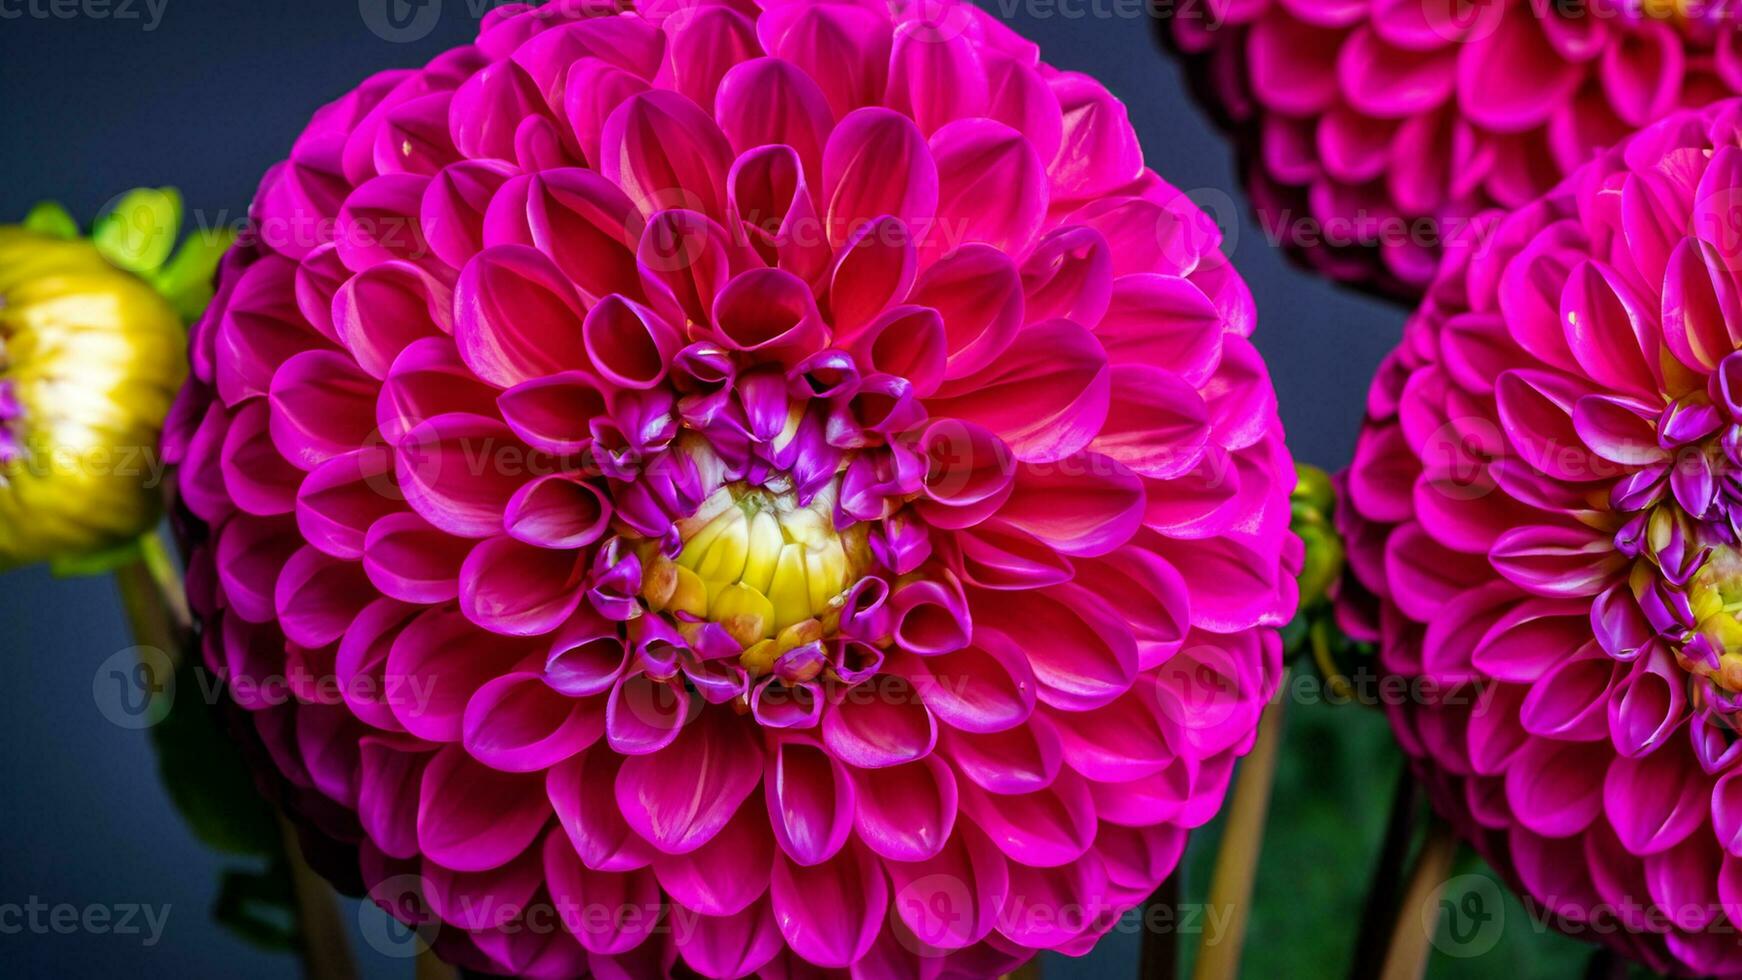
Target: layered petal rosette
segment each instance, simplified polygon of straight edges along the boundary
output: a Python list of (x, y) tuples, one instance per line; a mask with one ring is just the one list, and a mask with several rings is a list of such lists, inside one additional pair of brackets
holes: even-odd
[(1431, 280), (1443, 250), (1469, 232), (1469, 218), (1491, 207), (1524, 207), (1601, 149), (1682, 107), (1697, 107), (1742, 90), (1742, 55), (1736, 31), (1738, 9), (1730, 0), (1483, 0), (1188, 0), (1168, 25), (1171, 38), (1191, 62), (1198, 92), (1237, 132), (1248, 186), (1266, 232), (1324, 275), (1416, 299)]
[(992, 976), (1047, 948), (1082, 953), (1175, 867), (1187, 830), (1210, 819), (1279, 674), (1278, 626), (1294, 605), (1287, 495), (1293, 479), (1266, 370), (1250, 341), (1253, 305), (1201, 212), (1145, 168), (1124, 108), (1093, 80), (1040, 65), (1036, 48), (967, 4), (713, 4), (626, 12), (596, 2), (495, 10), (476, 41), (413, 71), (384, 72), (321, 111), (257, 194), (248, 239), (225, 259), (218, 298), (193, 340), (193, 378), (171, 437), (196, 538), (191, 565), (207, 660), (250, 714), (294, 810), (357, 855), (342, 868), (455, 961), (530, 976), (851, 976)]
[(1412, 679), (1411, 696), (1392, 711), (1395, 730), (1443, 812), (1532, 899), (1536, 908), (1659, 969), (1727, 976), (1742, 972), (1742, 626), (1742, 354), (1742, 243), (1735, 224), (1742, 198), (1742, 102), (1730, 100), (1673, 116), (1605, 153), (1546, 197), (1516, 212), (1483, 216), (1479, 248), (1454, 254), (1371, 389), (1368, 419), (1348, 474), (1344, 525), (1355, 582), (1380, 600), (1365, 610), (1345, 591), (1344, 618), (1353, 631), (1379, 641), (1385, 667)]

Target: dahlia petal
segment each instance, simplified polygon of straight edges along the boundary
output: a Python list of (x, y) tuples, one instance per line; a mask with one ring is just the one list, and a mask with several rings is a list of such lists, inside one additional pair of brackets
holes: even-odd
[(646, 79), (609, 62), (605, 58), (589, 57), (574, 61), (567, 69), (562, 98), (562, 110), (581, 155), (594, 170), (602, 169), (602, 136), (605, 124), (617, 108), (634, 96), (649, 90)]
[(361, 184), (348, 195), (338, 213), (333, 230), (338, 256), (347, 268), (359, 273), (380, 263), (398, 260), (415, 261), (429, 252), (419, 221), (421, 202), (431, 178), (409, 173), (378, 175)]
[(470, 542), (447, 535), (414, 513), (397, 512), (384, 515), (368, 528), (362, 548), (363, 569), (372, 585), (384, 595), (410, 603), (437, 604), (457, 598), (459, 570), (471, 547)]
[(1584, 78), (1578, 66), (1564, 61), (1553, 52), (1536, 17), (1524, 5), (1509, 8), (1490, 33), (1474, 37), (1458, 59), (1457, 94), (1460, 108), (1475, 124), (1500, 132), (1514, 132), (1542, 123), (1552, 107), (1565, 101)]
[(528, 469), (524, 453), (516, 453), (512, 432), (498, 420), (476, 415), (443, 414), (418, 423), (401, 439), (396, 456), (396, 479), (409, 505), (434, 526), (460, 537), (484, 538), (501, 530), (503, 512)]
[(375, 598), (359, 565), (334, 558), (305, 545), (286, 561), (276, 582), (274, 595), (278, 621), (288, 639), (307, 648), (322, 648), (338, 640), (367, 603)]
[(814, 866), (830, 859), (845, 845), (852, 832), (856, 798), (854, 782), (847, 770), (817, 743), (797, 738), (779, 740), (767, 760), (764, 781), (768, 817), (777, 843), (788, 858), (801, 865)]
[(392, 457), (382, 446), (373, 446), (333, 457), (313, 470), (298, 489), (295, 510), (298, 530), (311, 545), (336, 559), (355, 560), (363, 557), (368, 531), (379, 519), (399, 510), (398, 491), (391, 481)]
[(714, 104), (720, 126), (737, 152), (743, 154), (756, 147), (774, 145), (789, 147), (800, 159), (805, 180), (820, 187), (823, 149), (835, 122), (826, 96), (815, 80), (790, 61), (774, 58), (756, 58), (734, 66), (721, 80)]
[(278, 452), (269, 434), (271, 412), (265, 399), (249, 401), (234, 412), (218, 453), (218, 469), (229, 497), (240, 510), (258, 516), (273, 516), (290, 513), (294, 510), (295, 496), (304, 474)]
[(985, 732), (1005, 730), (1026, 721), (1033, 710), (1035, 699), (1033, 675), (1023, 651), (1012, 640), (997, 631), (982, 628), (975, 631), (973, 643), (963, 649), (936, 656), (922, 657), (907, 656), (891, 662), (890, 669), (908, 678), (930, 711), (942, 722), (960, 731)]
[(1666, 742), (1685, 717), (1686, 696), (1679, 669), (1659, 646), (1653, 645), (1646, 654), (1636, 660), (1628, 674), (1617, 687), (1608, 707), (1609, 735), (1616, 750), (1624, 757), (1635, 757), (1651, 753)]
[(699, 7), (679, 22), (671, 21), (666, 25), (668, 62), (676, 89), (704, 108), (713, 108), (722, 77), (733, 67), (763, 54), (753, 21), (728, 7)]
[(641, 234), (642, 216), (624, 192), (594, 171), (580, 168), (546, 169), (534, 175), (527, 191), (527, 222), (531, 243), (548, 257), (578, 291), (583, 303), (590, 305), (636, 280), (636, 250)]
[(1054, 201), (1078, 200), (1106, 194), (1137, 180), (1143, 172), (1142, 152), (1125, 107), (1101, 85), (1084, 75), (1063, 71), (1047, 79), (1063, 111), (1063, 128), (1059, 151), (1047, 165)]
[(989, 97), (987, 77), (979, 46), (958, 27), (950, 10), (929, 12), (898, 25), (894, 35), (884, 102), (891, 108), (912, 118), (924, 134), (931, 135), (950, 122), (984, 115)]
[(603, 735), (603, 703), (601, 699), (577, 700), (554, 691), (538, 673), (519, 673), (501, 676), (481, 687), (468, 703), (463, 718), (462, 744), (473, 757), (494, 769), (512, 772), (542, 771), (588, 747)]
[(1612, 827), (1629, 853), (1636, 855), (1654, 854), (1674, 846), (1701, 827), (1708, 813), (1708, 791), (1698, 766), (1689, 755), (1659, 751), (1643, 757), (1616, 760), (1608, 769), (1604, 790), (1604, 810)]
[(893, 911), (918, 941), (938, 950), (960, 950), (985, 940), (995, 926), (1010, 883), (1005, 858), (986, 837), (965, 824), (959, 824), (938, 852), (926, 864), (892, 861), (885, 865), (891, 878)]
[(901, 220), (884, 214), (863, 224), (839, 247), (830, 276), (829, 291), (834, 328), (839, 342), (849, 344), (884, 311), (907, 296), (915, 281), (917, 261), (913, 236)]
[(420, 790), (417, 813), (418, 845), (425, 857), (455, 871), (482, 871), (500, 867), (524, 851), (549, 821), (549, 810), (543, 803), (542, 786), (537, 778), (500, 772), (472, 760), (458, 745), (450, 745), (435, 754), (425, 771)]
[(642, 756), (663, 751), (678, 739), (694, 711), (701, 707), (692, 703), (687, 689), (656, 681), (642, 673), (623, 672), (616, 676), (608, 696), (606, 722), (607, 739), (613, 749), (628, 755)]
[[(1608, 735), (1606, 706), (1620, 673), (1613, 659), (1587, 646), (1561, 668), (1546, 673), (1536, 684), (1530, 685), (1516, 717), (1521, 731), (1542, 737), (1573, 741), (1600, 740)], [(1499, 769), (1481, 767), (1482, 771), (1499, 773)], [(1505, 727), (1506, 721), (1496, 721), (1497, 726)]]
[(920, 762), (877, 770), (858, 770), (853, 777), (860, 790), (853, 820), (859, 839), (868, 849), (889, 861), (926, 861), (937, 855), (949, 839), (956, 819), (957, 791), (955, 779), (947, 763), (934, 755)]
[(1023, 134), (991, 119), (960, 119), (937, 130), (929, 142), (938, 172), (937, 229), (943, 237), (934, 236), (926, 243), (937, 256), (968, 242), (984, 242), (1014, 255), (1027, 252), (1045, 218), (1047, 207), (1046, 175), (1042, 161)]
[(304, 469), (313, 469), (321, 463), (364, 444), (374, 427), (374, 410), (378, 389), (377, 383), (357, 369), (355, 361), (335, 352), (313, 350), (300, 353), (281, 365), (274, 374), (268, 400), (271, 407), (270, 428), (272, 443), (286, 460)]
[(217, 532), (216, 562), (219, 580), (231, 612), (252, 623), (265, 623), (273, 620), (277, 581), (283, 567), (300, 546), (293, 522), (286, 518), (262, 519), (240, 516), (228, 520)]
[(1074, 770), (1087, 779), (1100, 782), (1125, 782), (1151, 775), (1167, 766), (1177, 754), (1171, 745), (1180, 738), (1147, 685), (1139, 684), (1096, 712), (1049, 712), (1059, 734), (1065, 761)]
[(1084, 448), (1101, 429), (1107, 415), (1111, 389), (1108, 356), (1095, 336), (1083, 327), (1064, 319), (1025, 326), (996, 364), (972, 376), (945, 384), (927, 403), (928, 411), (937, 416), (959, 418), (985, 427), (1002, 439), (1018, 459), (1036, 463), (1050, 463), (1066, 459)]
[(1003, 795), (1037, 792), (1051, 785), (1063, 767), (1062, 743), (1054, 725), (1043, 715), (1036, 715), (1026, 724), (988, 733), (946, 730), (943, 751), (965, 778), (992, 793)]
[(942, 381), (946, 365), (944, 323), (937, 311), (926, 307), (900, 306), (888, 309), (853, 338), (850, 347), (858, 362), (870, 371), (905, 378), (912, 387), (915, 396), (924, 399), (934, 394)]
[(743, 913), (720, 916), (693, 916), (687, 928), (673, 937), (684, 964), (701, 975), (716, 980), (729, 980), (755, 974), (783, 948), (781, 933), (775, 921), (770, 901), (762, 901)]
[(396, 357), (382, 386), (376, 408), (377, 428), (386, 442), (397, 447), (411, 429), (432, 416), (457, 412), (472, 415), (491, 415), (499, 392), (477, 379), (462, 362), (453, 341), (444, 337), (431, 337), (415, 341)]
[(657, 855), (654, 847), (631, 829), (611, 794), (599, 791), (599, 787), (615, 782), (625, 757), (595, 746), (548, 770), (546, 781), (547, 797), (559, 823), (585, 866), (600, 871), (623, 871), (647, 866)]
[(1659, 386), (1653, 371), (1659, 339), (1654, 323), (1647, 323), (1648, 314), (1607, 267), (1587, 261), (1573, 269), (1561, 297), (1561, 316), (1567, 328), (1567, 344), (1591, 378), (1606, 387), (1629, 392), (1655, 393)]
[(1167, 276), (1144, 274), (1116, 278), (1109, 309), (1094, 329), (1113, 364), (1145, 364), (1169, 370), (1197, 389), (1213, 375), (1221, 356), (1223, 327), (1220, 309), (1190, 280)]
[(824, 714), (821, 730), (824, 743), (836, 759), (856, 768), (869, 769), (888, 767), (922, 759), (931, 753), (938, 736), (937, 723), (917, 689), (906, 684), (888, 683), (878, 692), (847, 693)]
[(1527, 592), (1548, 597), (1567, 597), (1592, 596), (1603, 590), (1627, 565), (1625, 557), (1614, 551), (1613, 538), (1579, 527), (1539, 525), (1515, 528), (1501, 534), (1489, 551), (1490, 560), (1500, 574)]
[(462, 360), (478, 377), (501, 388), (586, 365), (586, 352), (582, 346), (581, 307), (572, 285), (552, 261), (539, 252), (525, 246), (503, 245), (485, 249), (467, 262), (456, 287), (454, 335)]
[(1675, 847), (1645, 857), (1642, 863), (1649, 896), (1669, 917), (1676, 928), (1691, 932), (1703, 930), (1715, 920), (1722, 906), (1716, 891), (1716, 882), (1708, 869), (1722, 865), (1721, 853), (1705, 834), (1692, 834)]
[(892, 24), (872, 10), (845, 5), (810, 6), (790, 5), (768, 9), (757, 23), (764, 50), (797, 66), (821, 87), (837, 121), (860, 107), (878, 103), (885, 90), (892, 43)]
[(686, 910), (704, 916), (737, 916), (766, 896), (776, 847), (764, 811), (753, 801), (747, 801), (710, 842), (687, 854), (660, 856), (653, 865), (662, 888)]
[(425, 189), (419, 212), (420, 222), (431, 252), (449, 266), (459, 269), (483, 247), (483, 226), (486, 210), (496, 193), (508, 179), (516, 174), (515, 167), (504, 161), (482, 160), (466, 160), (449, 165), (436, 174)]
[(1044, 234), (1022, 265), (1021, 274), (1028, 319), (1033, 322), (1062, 318), (1085, 324), (1099, 323), (1111, 299), (1114, 260), (1107, 240), (1091, 226), (1064, 226)]
[(1036, 537), (993, 517), (977, 527), (958, 532), (954, 543), (960, 552), (954, 566), (962, 581), (987, 589), (1006, 590), (1027, 590), (1068, 581), (1073, 575), (1072, 563)]
[(822, 197), (824, 226), (831, 247), (841, 248), (861, 224), (887, 214), (902, 221), (924, 241), (937, 230), (932, 223), (938, 212), (939, 170), (922, 132), (906, 117), (882, 108), (864, 108), (843, 116), (831, 133), (824, 150), (822, 168)]
[(542, 869), (552, 902), (567, 932), (591, 953), (608, 956), (620, 955), (645, 945), (661, 921), (661, 894), (657, 880), (649, 870), (601, 871), (583, 865), (566, 839), (553, 833), (544, 839)]
[(784, 270), (764, 268), (747, 271), (733, 278), (714, 299), (713, 314), (717, 339), (729, 349), (745, 353), (760, 359), (773, 359), (785, 364), (797, 363), (826, 345), (826, 332), (809, 286), (801, 279)]
[(832, 255), (820, 229), (816, 208), (803, 170), (804, 164), (793, 148), (778, 144), (749, 149), (736, 159), (728, 175), (728, 207), (735, 227), (741, 230), (763, 261), (787, 271), (807, 282), (817, 283), (831, 265)]
[(1210, 438), (1209, 412), (1198, 392), (1175, 374), (1142, 364), (1117, 364), (1114, 368), (1106, 421), (1089, 445), (1090, 450), (1117, 461), (1137, 474), (1160, 480), (1177, 478), (1201, 458), (1205, 440)]
[(431, 607), (416, 617), (394, 638), (387, 658), (386, 673), (389, 678), (406, 678), (411, 695), (390, 701), (394, 715), (407, 731), (429, 742), (458, 742), (462, 738), (464, 709), (478, 689), (522, 660), (531, 650), (521, 643), (481, 632), (451, 607)]
[(1121, 464), (1093, 452), (1066, 457), (1049, 466), (1026, 463), (1016, 469), (1015, 488), (999, 513), (1000, 519), (1073, 557), (1091, 557), (1106, 554), (1129, 540), (1138, 528), (1144, 511), (1145, 495), (1142, 482)]
[(1025, 322), (1024, 300), (1019, 270), (1009, 256), (1001, 251), (979, 243), (970, 243), (930, 265), (913, 289), (911, 301), (937, 310), (942, 315), (948, 337), (946, 379), (964, 378), (986, 369), (1007, 349)]
[(472, 75), (456, 90), (450, 106), (449, 131), (454, 146), (470, 159), (514, 160), (514, 131), (523, 118), (546, 111), (546, 105), (536, 83), (517, 62), (505, 60), (496, 62)]
[[(413, 341), (451, 331), (452, 288), (413, 264), (395, 261), (376, 265), (346, 280), (336, 291), (328, 308), (338, 339), (345, 344), (358, 366), (376, 379), (385, 379), (395, 358)], [(340, 378), (354, 373), (348, 369)]]
[(1117, 613), (1098, 597), (1075, 585), (1060, 585), (1035, 593), (977, 592), (970, 596), (976, 619), (1011, 636), (1024, 636), (1038, 687), (1039, 701), (1064, 710), (1084, 710), (1105, 705), (1129, 688), (1136, 675), (1138, 654), (1135, 640)]
[(1108, 887), (1105, 868), (1097, 855), (1058, 867), (1036, 868), (1012, 861), (1009, 865), (1009, 889), (996, 927), (999, 934), (1012, 943), (1031, 949), (1049, 949), (1063, 946), (1075, 939), (1102, 910)]
[(357, 813), (364, 830), (378, 847), (389, 856), (406, 859), (416, 856), (418, 845), (416, 830), (415, 808), (409, 804), (418, 792), (430, 754), (404, 751), (379, 738), (366, 738), (360, 741), (360, 772)]
[(625, 762), (615, 781), (616, 800), (630, 826), (664, 854), (684, 854), (700, 848), (717, 834), (761, 780), (763, 753), (751, 731), (735, 718), (726, 718), (715, 712), (706, 712), (681, 730), (673, 744), (656, 753), (634, 756)]
[(792, 950), (813, 964), (827, 968), (843, 968), (862, 958), (876, 939), (888, 910), (889, 886), (879, 863), (865, 849), (856, 846), (845, 849), (824, 863), (807, 868), (782, 858), (775, 861), (770, 893), (778, 926)]
[(1013, 487), (1013, 461), (1008, 446), (988, 429), (976, 423), (957, 419), (941, 419), (927, 426), (916, 447), (928, 462), (923, 488), (924, 500), (915, 502), (915, 510), (931, 527), (950, 529), (975, 528), (1004, 505)]
[(1663, 288), (1662, 311), (1663, 332), (1666, 343), (1678, 359), (1689, 368), (1709, 371), (1734, 350), (1736, 340), (1730, 334), (1730, 325), (1742, 322), (1742, 309), (1735, 285), (1715, 247), (1696, 238), (1682, 238), (1668, 255)]
[(712, 118), (692, 101), (675, 91), (653, 90), (632, 95), (609, 116), (601, 132), (600, 172), (628, 195), (646, 215), (671, 207), (695, 210), (719, 221), (725, 214), (725, 178), (732, 160), (731, 146)]
[(1271, 17), (1258, 20), (1253, 26), (1246, 42), (1253, 94), (1266, 107), (1288, 116), (1299, 117), (1311, 115), (1328, 108), (1336, 100), (1338, 72), (1335, 67), (1343, 40), (1336, 32), (1289, 17)]
[(1391, 45), (1369, 25), (1363, 25), (1347, 36), (1337, 54), (1337, 69), (1335, 76), (1348, 103), (1359, 111), (1376, 117), (1402, 119), (1427, 113), (1451, 96), (1456, 78), (1456, 50), (1450, 48), (1434, 52), (1408, 51)]
[(1521, 826), (1546, 837), (1566, 837), (1585, 829), (1602, 811), (1605, 750), (1592, 744), (1533, 740), (1515, 756), (1505, 776), (1507, 798)]

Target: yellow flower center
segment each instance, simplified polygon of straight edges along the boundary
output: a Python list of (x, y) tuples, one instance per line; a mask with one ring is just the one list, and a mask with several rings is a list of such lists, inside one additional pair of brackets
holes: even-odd
[(837, 492), (831, 484), (801, 507), (792, 493), (736, 483), (720, 488), (694, 514), (677, 525), (685, 545), (675, 560), (653, 555), (644, 574), (643, 596), (652, 612), (684, 613), (693, 619), (720, 623), (745, 649), (742, 662), (754, 673), (766, 672), (780, 654), (827, 636), (838, 621), (842, 598), (869, 564), (866, 524), (858, 524), (838, 532), (832, 524)]

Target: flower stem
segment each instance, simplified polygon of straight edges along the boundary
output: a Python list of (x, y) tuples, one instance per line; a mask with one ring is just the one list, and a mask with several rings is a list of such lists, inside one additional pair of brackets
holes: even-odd
[(1382, 980), (1418, 980), (1425, 975), (1432, 948), (1430, 927), (1438, 917), (1425, 914), (1426, 910), (1437, 909), (1438, 898), (1451, 870), (1457, 849), (1457, 839), (1450, 825), (1436, 818), (1430, 822), (1427, 836), (1412, 867), (1399, 903), (1381, 974)]
[(1206, 932), (1200, 944), (1193, 974), (1196, 980), (1217, 980), (1238, 975), (1241, 950), (1252, 898), (1268, 808), (1276, 770), (1285, 699), (1278, 699), (1266, 709), (1252, 750), (1240, 764), (1209, 893), (1209, 909), (1217, 914), (1226, 911), (1229, 923), (1221, 936)]
[(344, 928), (331, 887), (309, 866), (302, 853), (298, 837), (290, 822), (281, 816), (279, 820), (284, 849), (290, 872), (300, 931), (304, 976), (314, 980), (354, 980), (356, 974)]
[[(1139, 967), (1139, 977), (1143, 980), (1173, 980), (1178, 974), (1178, 932), (1179, 878), (1180, 872), (1177, 868), (1161, 884), (1146, 903), (1143, 920), (1144, 928)], [(1149, 908), (1167, 909), (1165, 928), (1155, 928), (1148, 913)]]
[(1405, 762), (1400, 768), (1384, 839), (1371, 878), (1355, 947), (1349, 980), (1376, 980), (1383, 963), (1394, 911), (1397, 907), (1410, 847), (1418, 823), (1421, 800), (1420, 785)]

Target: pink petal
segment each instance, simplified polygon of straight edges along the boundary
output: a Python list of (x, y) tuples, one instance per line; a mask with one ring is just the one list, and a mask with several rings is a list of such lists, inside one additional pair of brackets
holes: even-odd
[(482, 871), (502, 866), (526, 849), (551, 817), (539, 778), (498, 772), (472, 760), (459, 746), (448, 746), (434, 756), (423, 776), (418, 802), (417, 831), (420, 850), (426, 857), (456, 871)]

